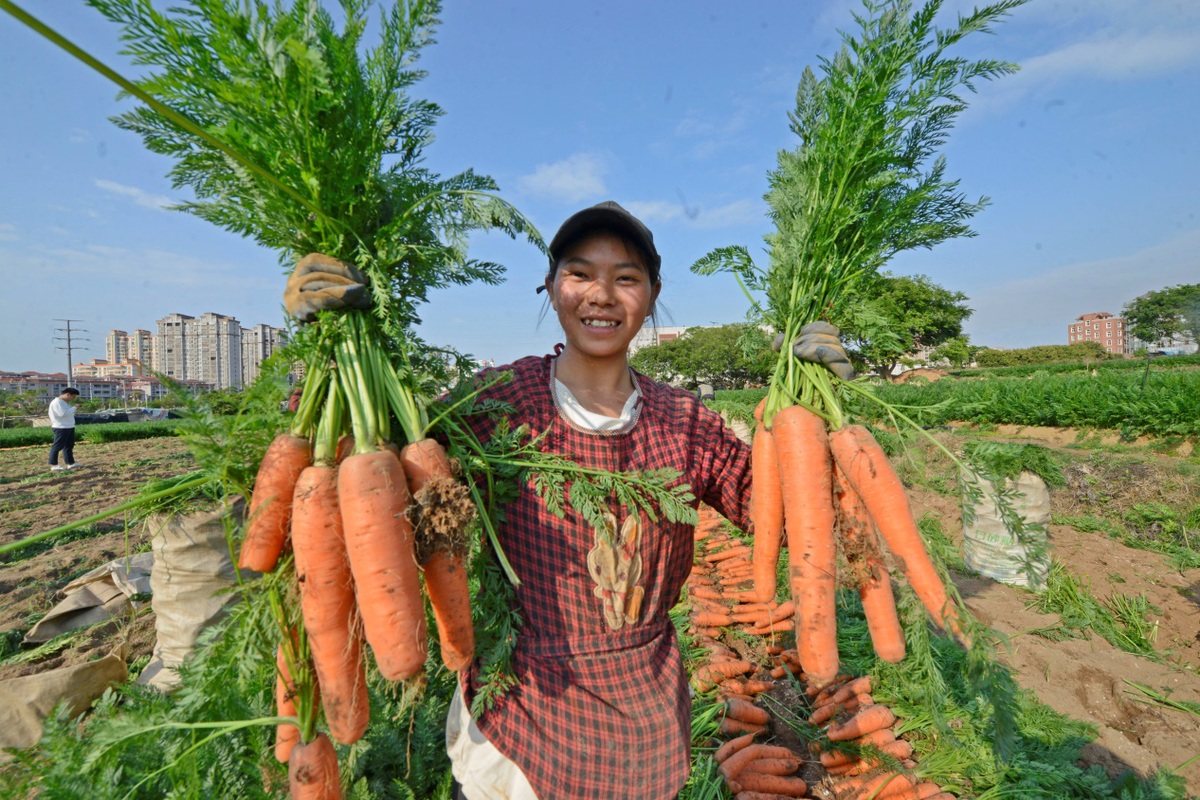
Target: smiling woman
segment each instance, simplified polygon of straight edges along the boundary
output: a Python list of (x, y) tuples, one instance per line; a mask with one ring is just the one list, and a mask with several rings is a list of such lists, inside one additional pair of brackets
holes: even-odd
[(550, 245), (551, 262), (545, 285), (565, 336), (565, 347), (556, 360), (556, 376), (586, 411), (617, 418), (637, 390), (626, 359), (629, 344), (653, 309), (662, 285), (659, 276), (661, 261), (648, 228), (617, 204), (610, 201), (577, 213), (564, 224)]

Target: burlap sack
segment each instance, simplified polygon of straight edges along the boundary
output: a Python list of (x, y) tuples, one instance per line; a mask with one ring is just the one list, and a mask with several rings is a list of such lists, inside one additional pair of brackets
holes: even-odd
[(30, 644), (46, 642), (67, 631), (96, 624), (141, 608), (144, 604), (132, 599), (150, 591), (150, 577), (153, 561), (153, 553), (141, 553), (133, 556), (116, 559), (77, 578), (62, 589), (64, 599), (52, 609), (24, 636), (23, 643)]
[(230, 596), (227, 590), (236, 584), (236, 571), (231, 558), (226, 537), (226, 520), (231, 525), (239, 524), (244, 517), (246, 505), (241, 497), (232, 499), (226, 508), (190, 514), (152, 517), (147, 523), (153, 537), (152, 544), (155, 560), (151, 576), (152, 606), (156, 616), (157, 639), (151, 661), (137, 678), (137, 682), (169, 693), (179, 684), (178, 668), (193, 652), (200, 633), (221, 618)]
[[(0, 682), (0, 748), (23, 748), (32, 746), (40, 740), (46, 719), (60, 702), (65, 702), (69, 714), (73, 717), (83, 713), (108, 688), (124, 682), (127, 676), (125, 661), (119, 654), (114, 653), (96, 661), (6, 680)], [(12, 760), (11, 754), (0, 751), (0, 763)]]
[[(1023, 518), (1027, 533), (1026, 542), (1019, 542), (1006, 526), (992, 497), (986, 493), (974, 506), (974, 520), (964, 525), (964, 557), (968, 568), (998, 581), (1039, 591), (1045, 588), (1050, 562), (1047, 531), (1050, 520), (1050, 499), (1046, 485), (1038, 475), (1023, 470), (1016, 482), (1008, 480), (1006, 486), (1017, 491), (1012, 501), (1014, 511)], [(964, 505), (971, 502), (964, 497)]]

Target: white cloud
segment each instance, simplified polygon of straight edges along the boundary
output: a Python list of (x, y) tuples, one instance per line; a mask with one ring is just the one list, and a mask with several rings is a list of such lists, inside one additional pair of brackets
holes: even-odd
[(762, 222), (764, 210), (761, 201), (743, 199), (711, 208), (700, 205), (686, 205), (682, 202), (658, 201), (631, 201), (625, 204), (629, 211), (649, 225), (669, 223), (681, 223), (687, 226), (702, 229), (716, 229)]
[(89, 142), (93, 138), (87, 130), (79, 128), (73, 128), (68, 137), (68, 141), (73, 144), (80, 144)]
[(132, 198), (137, 205), (158, 210), (166, 210), (176, 202), (167, 197), (150, 193), (138, 188), (127, 186), (111, 181), (97, 179), (94, 184), (99, 188), (105, 191), (119, 195)]
[(16, 226), (8, 223), (0, 223), (0, 241), (15, 241), (19, 239)]
[(569, 203), (576, 203), (604, 195), (607, 191), (604, 176), (608, 170), (606, 159), (594, 153), (577, 153), (557, 162), (538, 164), (532, 173), (518, 179), (518, 187), (529, 194)]
[(972, 292), (969, 305), (977, 310), (965, 326), (973, 340), (980, 344), (1007, 347), (1066, 342), (1066, 326), (1081, 314), (1105, 311), (1119, 315), (1125, 304), (1145, 292), (1181, 283), (1194, 283), (1197, 279), (1195, 255), (1200, 248), (1200, 230), (1193, 230), (1174, 239), (1133, 253), (1108, 259), (1065, 265), (1038, 275)]
[(1200, 30), (1184, 31), (1158, 31), (1146, 33), (1128, 33), (1109, 38), (1077, 42), (1052, 52), (1026, 59), (1021, 65), (1020, 80), (1032, 85), (1081, 76), (1090, 76), (1113, 80), (1144, 78), (1200, 62)]

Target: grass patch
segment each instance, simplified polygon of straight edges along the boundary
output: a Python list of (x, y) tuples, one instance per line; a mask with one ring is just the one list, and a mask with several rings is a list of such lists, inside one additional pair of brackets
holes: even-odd
[[(122, 423), (105, 423), (81, 425), (76, 428), (77, 442), (106, 443), (176, 435), (179, 420), (158, 420), (154, 421)], [(35, 428), (0, 429), (0, 449), (40, 445), (49, 446), (53, 441), (53, 429), (47, 427)]]
[(1081, 582), (1068, 572), (1059, 561), (1052, 561), (1046, 589), (1038, 598), (1033, 606), (1043, 613), (1059, 615), (1060, 624), (1054, 627), (1039, 629), (1036, 634), (1055, 641), (1065, 638), (1085, 638), (1093, 632), (1121, 650), (1158, 661), (1163, 660), (1154, 647), (1158, 626), (1147, 621), (1146, 616), (1155, 610), (1144, 597), (1119, 594), (1113, 594), (1106, 603), (1099, 600), (1091, 593), (1090, 586)]

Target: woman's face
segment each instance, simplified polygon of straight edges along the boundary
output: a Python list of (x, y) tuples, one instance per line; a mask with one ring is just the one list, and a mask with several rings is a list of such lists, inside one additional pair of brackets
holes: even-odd
[(629, 344), (650, 312), (661, 288), (660, 284), (651, 285), (647, 268), (638, 252), (612, 233), (598, 232), (580, 239), (564, 252), (552, 279), (547, 282), (550, 298), (566, 337), (568, 348), (592, 358), (624, 358)]

